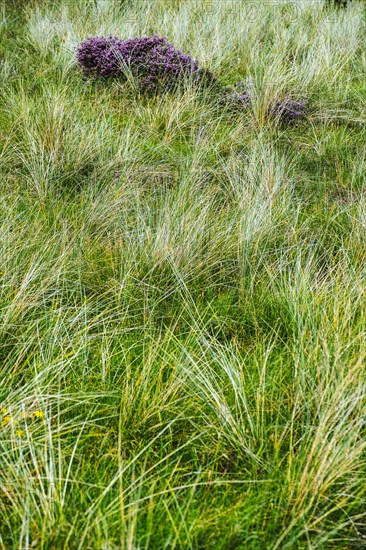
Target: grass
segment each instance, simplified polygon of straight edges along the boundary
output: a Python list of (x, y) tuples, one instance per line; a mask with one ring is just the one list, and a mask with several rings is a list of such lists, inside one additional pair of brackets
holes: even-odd
[[(36, 0), (26, 2), (2, 1), (0, 13), (0, 169), (2, 185), (0, 200), (0, 404), (0, 548), (81, 549), (295, 549), (366, 548), (366, 416), (365, 173), (366, 105), (365, 8), (362, 2), (353, 1), (344, 9), (319, 0), (271, 2), (199, 1)], [(249, 109), (239, 114), (220, 108), (212, 91), (196, 91), (188, 85), (175, 94), (149, 98), (140, 96), (132, 79), (125, 83), (85, 80), (75, 65), (75, 46), (87, 36), (114, 34), (122, 38), (159, 33), (214, 72), (224, 86), (245, 79), (254, 99)], [(298, 125), (286, 127), (266, 117), (268, 106), (277, 99), (308, 96), (310, 116)]]

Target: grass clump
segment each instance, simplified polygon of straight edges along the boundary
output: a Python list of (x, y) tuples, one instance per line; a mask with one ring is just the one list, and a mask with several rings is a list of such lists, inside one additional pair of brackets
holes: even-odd
[[(366, 416), (365, 249), (366, 202), (365, 197), (365, 6), (353, 0), (344, 10), (320, 1), (249, 2), (139, 1), (67, 2), (46, 0), (3, 4), (1, 11), (0, 146), (1, 193), (0, 198), (0, 548), (244, 549), (365, 548), (365, 420)], [(131, 37), (162, 36), (213, 72), (224, 89), (251, 95), (243, 110), (219, 105), (209, 87), (194, 87), (188, 77), (173, 93), (134, 94), (134, 78), (82, 78), (74, 60), (77, 46), (90, 36), (118, 36), (123, 43)], [(267, 115), (281, 99), (306, 97), (311, 105), (304, 124), (282, 124), (279, 117)]]

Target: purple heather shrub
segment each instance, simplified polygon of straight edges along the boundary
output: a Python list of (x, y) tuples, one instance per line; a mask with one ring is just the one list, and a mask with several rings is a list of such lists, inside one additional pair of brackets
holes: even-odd
[(115, 37), (103, 38), (105, 37), (93, 37), (82, 42), (78, 47), (76, 55), (77, 61), (81, 66), (85, 75), (96, 74), (107, 78), (115, 76), (120, 72), (120, 64), (116, 53), (120, 40)]
[(239, 91), (235, 90), (229, 95), (229, 100), (232, 104), (232, 106), (239, 109), (243, 109), (247, 107), (250, 101), (250, 95), (248, 91)]
[(210, 80), (213, 76), (199, 67), (198, 62), (174, 47), (165, 37), (153, 36), (121, 40), (115, 37), (106, 38), (100, 37), (90, 38), (84, 41), (79, 45), (76, 56), (78, 61), (86, 75), (93, 74), (107, 78), (111, 77), (124, 76), (126, 66), (138, 80), (141, 91), (148, 92), (171, 89), (186, 76), (191, 77), (195, 83), (200, 83), (206, 79)]
[(230, 88), (226, 88), (222, 97), (220, 104), (229, 108), (236, 111), (242, 111), (247, 107), (250, 102), (250, 96), (249, 92), (245, 88), (245, 82), (238, 82), (234, 85), (234, 89)]
[(297, 101), (289, 98), (285, 98), (285, 99), (276, 103), (271, 109), (271, 114), (277, 118), (282, 122), (288, 124), (292, 124), (298, 121), (306, 116), (308, 111), (306, 102), (305, 100)]

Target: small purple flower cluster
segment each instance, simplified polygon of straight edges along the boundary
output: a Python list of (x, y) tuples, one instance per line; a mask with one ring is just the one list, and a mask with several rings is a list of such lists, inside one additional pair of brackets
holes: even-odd
[(250, 101), (250, 95), (248, 91), (244, 87), (245, 83), (241, 82), (237, 82), (234, 87), (234, 89), (229, 88), (225, 89), (221, 104), (227, 107), (231, 110), (237, 111), (241, 111), (249, 105)]
[(292, 124), (298, 121), (307, 115), (307, 108), (306, 101), (302, 100), (298, 101), (288, 98), (286, 98), (281, 101), (277, 102), (271, 109), (271, 115), (275, 117), (280, 121), (286, 124)]
[(199, 83), (212, 75), (199, 67), (198, 62), (174, 47), (166, 38), (157, 36), (121, 40), (116, 37), (105, 38), (101, 37), (88, 38), (79, 45), (76, 55), (78, 61), (86, 75), (94, 74), (106, 78), (122, 76), (129, 70), (133, 76), (137, 78), (141, 91), (146, 92), (153, 92), (159, 90), (168, 90), (174, 88), (178, 82), (182, 81), (184, 77), (191, 77), (195, 82)]
[[(286, 124), (293, 124), (306, 116), (308, 112), (307, 105), (305, 100), (295, 100), (290, 98), (286, 98), (272, 105), (268, 112), (269, 115), (276, 118), (280, 122)], [(241, 112), (247, 109), (250, 103), (252, 95), (245, 87), (245, 82), (237, 82), (234, 86), (234, 88), (228, 88), (224, 89), (220, 102), (220, 104), (231, 110)]]

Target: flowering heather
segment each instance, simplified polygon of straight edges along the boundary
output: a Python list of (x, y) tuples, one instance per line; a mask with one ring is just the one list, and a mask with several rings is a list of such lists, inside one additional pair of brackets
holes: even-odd
[(250, 101), (250, 96), (249, 92), (245, 88), (243, 82), (237, 82), (234, 87), (234, 89), (230, 88), (226, 88), (220, 101), (220, 105), (227, 107), (232, 110), (237, 111), (241, 111), (247, 107)]
[(288, 124), (294, 123), (298, 121), (307, 115), (308, 110), (307, 109), (306, 103), (304, 100), (298, 101), (288, 98), (283, 99), (285, 100), (280, 101), (273, 106), (271, 110), (271, 114), (276, 117), (282, 122)]
[(89, 75), (93, 73), (107, 78), (115, 76), (120, 72), (120, 63), (116, 53), (119, 45), (121, 41), (115, 37), (106, 38), (102, 37), (93, 37), (82, 42), (77, 49), (76, 57), (83, 70), (84, 74)]
[(199, 67), (198, 62), (174, 47), (165, 37), (153, 36), (121, 40), (116, 37), (105, 38), (101, 37), (88, 38), (79, 45), (76, 56), (86, 75), (93, 74), (107, 78), (119, 76), (123, 76), (126, 67), (130, 70), (133, 76), (137, 78), (142, 91), (147, 92), (171, 89), (185, 77), (190, 76), (197, 83), (212, 79), (212, 75)]

